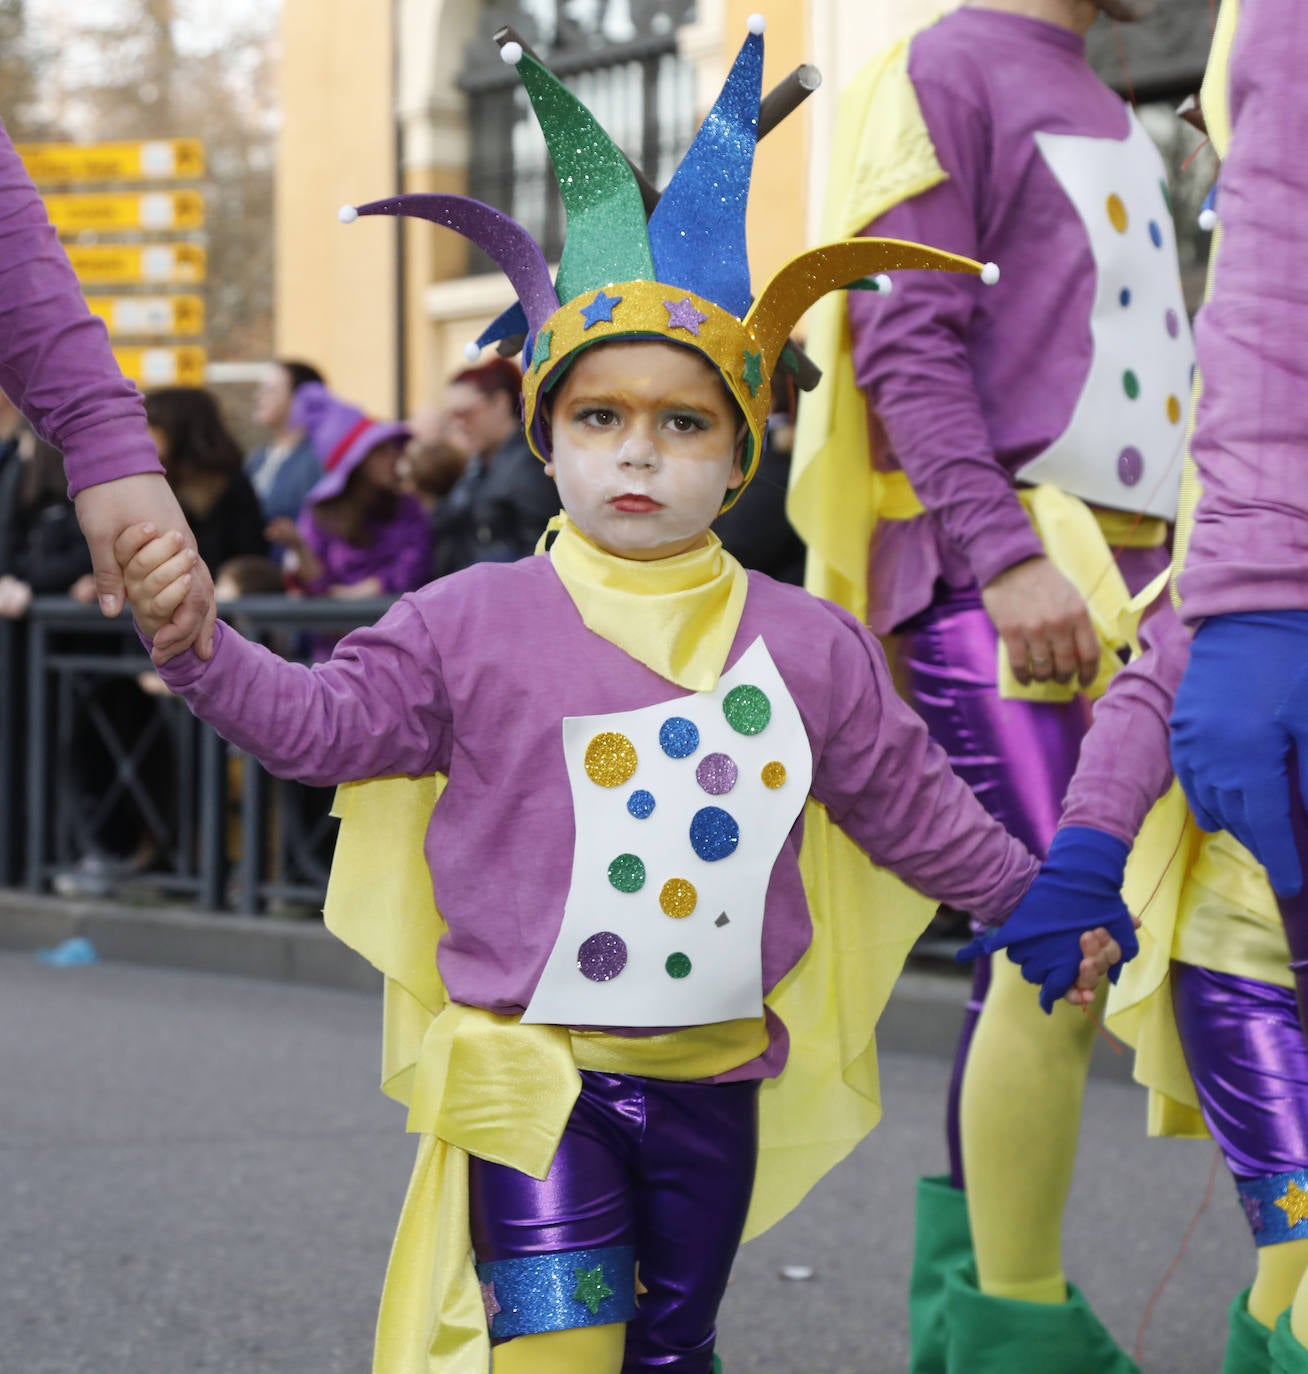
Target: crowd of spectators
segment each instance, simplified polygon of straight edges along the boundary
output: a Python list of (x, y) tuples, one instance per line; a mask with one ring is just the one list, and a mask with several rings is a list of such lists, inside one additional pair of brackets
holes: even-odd
[[(257, 389), (250, 418), (265, 438), (244, 456), (213, 393), (202, 388), (170, 387), (147, 392), (145, 414), (163, 466), (214, 578), (218, 601), (273, 595), (361, 600), (390, 598), (478, 562), (514, 560), (532, 553), (559, 504), (554, 484), (528, 446), (519, 418), (521, 374), (512, 360), (499, 358), (456, 372), (440, 397), (406, 421), (375, 418), (330, 387), (317, 367), (298, 359), (270, 362)], [(179, 785), (168, 733), (151, 725), (167, 694), (155, 673), (107, 675), (88, 690), (61, 774), (61, 804), (85, 821), (78, 861), (55, 875), (55, 887), (68, 895), (99, 896), (160, 858), (160, 842), (127, 788), (109, 808), (98, 804), (128, 756), (163, 816), (174, 813)], [(22, 692), (23, 621), (35, 596), (66, 596), (89, 605), (96, 601), (90, 559), (64, 486), (61, 456), (38, 440), (17, 411), (0, 394), (0, 618), (10, 623), (14, 651), (7, 690)], [(722, 540), (745, 564), (786, 580), (801, 581), (803, 550), (783, 513), (795, 406), (793, 391), (779, 385), (767, 453), (751, 499), (721, 521)], [(62, 640), (81, 654), (139, 655), (135, 641), (87, 634)], [(281, 642), (277, 647), (307, 660), (326, 656), (333, 640), (317, 634)], [(117, 756), (104, 739), (105, 723), (120, 740)]]

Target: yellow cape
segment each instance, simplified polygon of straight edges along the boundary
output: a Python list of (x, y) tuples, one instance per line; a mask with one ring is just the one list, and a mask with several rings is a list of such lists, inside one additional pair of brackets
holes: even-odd
[[(448, 1004), (433, 955), (445, 927), (435, 904), (422, 842), (444, 778), (365, 781), (339, 788), (335, 810), (341, 822), (325, 910), (327, 926), (385, 976), (382, 1090), (410, 1108), (409, 1127), (422, 1137), (383, 1292), (374, 1370), (385, 1374), (484, 1374), (490, 1353), (468, 1243), (465, 1148), (543, 1177), (572, 1104), (568, 1084), (601, 1053), (608, 1067), (643, 1072), (661, 1046), (609, 1037), (570, 1037), (564, 1028), (528, 1026)], [(810, 800), (800, 861), (814, 931), (809, 950), (765, 1001), (789, 1029), (790, 1053), (784, 1073), (761, 1086), (759, 1165), (745, 1238), (763, 1232), (793, 1208), (824, 1173), (846, 1156), (881, 1118), (874, 1028), (908, 953), (936, 905), (879, 869)], [(709, 1027), (651, 1039), (690, 1049), (676, 1056), (695, 1078), (747, 1061), (762, 1047), (738, 1036), (728, 1044)], [(586, 557), (573, 564), (564, 584), (579, 605), (586, 601)], [(624, 625), (640, 621), (642, 606), (636, 597)], [(624, 570), (608, 568), (605, 583), (611, 589)], [(719, 669), (731, 646), (718, 635)], [(525, 1070), (529, 1088), (524, 1100), (505, 1095), (520, 1092)], [(653, 1076), (677, 1076), (666, 1063)], [(717, 572), (707, 584), (723, 595)], [(651, 625), (667, 610), (654, 606)], [(746, 1023), (727, 1023), (747, 1036)], [(624, 569), (639, 579), (638, 565)]]

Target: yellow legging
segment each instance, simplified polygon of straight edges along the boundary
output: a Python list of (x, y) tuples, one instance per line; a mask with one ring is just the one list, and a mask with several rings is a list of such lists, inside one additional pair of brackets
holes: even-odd
[(495, 1347), (493, 1353), (493, 1374), (621, 1374), (625, 1342), (625, 1323), (610, 1324), (518, 1337)]
[(1023, 980), (1017, 967), (1003, 953), (995, 956), (991, 983), (966, 1062), (960, 1106), (960, 1127), (970, 1221), (980, 1290), (990, 1296), (1057, 1304), (1068, 1297), (1061, 1258), (1062, 1216), (1073, 1175), (1085, 1085), (1095, 1032), (1094, 1022), (1078, 1008), (1063, 1002), (1047, 1017), (1039, 1007), (1035, 988)]
[(1249, 1315), (1268, 1328), (1274, 1326), (1280, 1314), (1293, 1304), (1292, 1325), (1299, 1340), (1308, 1345), (1300, 1331), (1301, 1315), (1308, 1318), (1308, 1296), (1304, 1296), (1305, 1276), (1308, 1272), (1308, 1240), (1297, 1240), (1258, 1248), (1257, 1254), (1257, 1273), (1247, 1303)]

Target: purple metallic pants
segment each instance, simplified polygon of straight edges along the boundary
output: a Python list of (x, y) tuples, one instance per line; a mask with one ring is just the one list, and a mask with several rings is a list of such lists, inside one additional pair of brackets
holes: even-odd
[(1299, 1203), (1299, 1194), (1308, 1195), (1308, 1058), (1294, 992), (1274, 985), (1185, 964), (1172, 963), (1171, 978), (1174, 1012), (1188, 1066), (1196, 1087), (1204, 1119), (1226, 1159), (1258, 1246), (1308, 1237), (1308, 1211)]
[[(967, 782), (987, 810), (1039, 857), (1047, 853), (1090, 719), (1090, 704), (1082, 697), (1064, 705), (1002, 699), (998, 695), (998, 636), (975, 586), (955, 590), (940, 582), (933, 605), (900, 627), (898, 653), (913, 705), (924, 720), (933, 739), (943, 747), (955, 772)], [(952, 1185), (964, 1187), (959, 1130), (959, 1102), (967, 1054), (990, 981), (989, 958), (975, 960), (973, 981), (953, 1071), (945, 1121)], [(1134, 594), (1167, 565), (1166, 548), (1120, 550), (1117, 561), (1129, 588)]]
[[(1071, 780), (1090, 715), (1084, 699), (1058, 704), (1002, 700), (997, 693), (998, 635), (982, 603), (977, 587), (943, 590), (930, 608), (902, 626), (899, 651), (913, 704), (926, 723), (932, 738), (944, 748), (953, 770), (967, 782), (987, 810), (1037, 855), (1044, 857), (1057, 825), (1062, 799)], [(952, 1186), (964, 1187), (959, 1126), (959, 1105), (966, 1058), (990, 981), (990, 956), (975, 960), (972, 986), (951, 1079), (945, 1120)]]
[[(627, 1322), (624, 1371), (654, 1370), (706, 1374), (711, 1370), (716, 1317), (742, 1233), (753, 1186), (757, 1149), (757, 1083), (678, 1083), (632, 1076), (582, 1072), (582, 1090), (547, 1178), (542, 1181), (474, 1157), (468, 1162), (472, 1240), (493, 1343), (525, 1334), (616, 1322)], [(638, 1264), (641, 1293), (635, 1297), (633, 1279)]]

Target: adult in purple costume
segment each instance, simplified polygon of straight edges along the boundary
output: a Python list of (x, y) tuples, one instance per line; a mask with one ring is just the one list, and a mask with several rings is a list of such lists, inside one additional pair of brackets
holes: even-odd
[[(1091, 0), (991, 0), (966, 6), (911, 38), (906, 73), (939, 167), (924, 189), (892, 204), (865, 227), (869, 234), (933, 242), (998, 263), (1003, 276), (991, 292), (919, 273), (896, 276), (893, 291), (851, 295), (848, 310), (853, 372), (869, 401), (876, 465), (890, 483), (910, 485), (918, 510), (886, 511), (876, 528), (868, 568), (868, 623), (879, 634), (897, 633), (904, 681), (928, 727), (989, 811), (1038, 854), (1047, 850), (1090, 714), (1084, 697), (1042, 691), (1040, 684), (1090, 682), (1101, 658), (1082, 595), (1056, 569), (1032, 523), (1020, 489), (1049, 484), (1088, 503), (1112, 547), (1130, 591), (1138, 591), (1167, 565), (1166, 524), (1175, 511), (1190, 354), (1160, 160), (1137, 121), (1085, 62), (1084, 35), (1100, 10)], [(1095, 1346), (1094, 1368), (1134, 1369), (1065, 1282), (1061, 1262), (1061, 1212), (1072, 1176), (1078, 1115), (1093, 1033), (1089, 1019), (1061, 1013), (1044, 1025), (1014, 967), (987, 968), (977, 972), (948, 1107), (949, 1177), (922, 1180), (910, 1320), (915, 1372), (943, 1371), (950, 1341), (967, 1349), (972, 1371), (1016, 1333), (1063, 1324), (1063, 1346)], [(945, 1282), (975, 1247), (976, 1271), (947, 1317)], [(1001, 643), (1019, 684), (1035, 684), (1029, 700), (1011, 699), (997, 689)]]
[[(179, 531), (193, 548), (194, 538), (165, 476), (146, 426), (141, 395), (122, 375), (112, 355), (105, 326), (87, 310), (75, 276), (33, 184), (4, 128), (0, 125), (0, 386), (43, 439), (61, 450), (79, 522), (90, 546), (101, 610), (115, 616), (123, 606), (122, 578), (112, 553), (113, 540), (131, 524), (147, 520), (161, 530)], [(214, 618), (207, 571), (199, 570), (193, 590), (158, 639), (161, 658), (199, 642), (202, 654), (210, 651)]]

